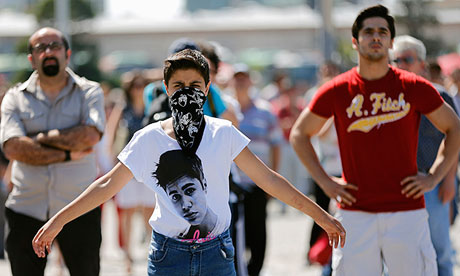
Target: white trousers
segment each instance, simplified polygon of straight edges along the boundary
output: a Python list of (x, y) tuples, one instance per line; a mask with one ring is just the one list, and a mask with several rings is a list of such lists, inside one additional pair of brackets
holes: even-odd
[(383, 271), (383, 262), (387, 265), (389, 276), (405, 276), (409, 275), (420, 276), (437, 276), (436, 254), (431, 242), (428, 221), (428, 215), (425, 209), (408, 211), (377, 213), (370, 213), (358, 211), (350, 211), (339, 209), (335, 216), (343, 225), (347, 232), (347, 237), (345, 247), (334, 249), (332, 262), (333, 276), (381, 276)]

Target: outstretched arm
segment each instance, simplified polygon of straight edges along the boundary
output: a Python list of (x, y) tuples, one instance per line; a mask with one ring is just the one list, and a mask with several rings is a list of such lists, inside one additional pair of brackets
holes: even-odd
[(345, 183), (342, 179), (329, 176), (324, 170), (321, 165), (311, 142), (311, 138), (315, 135), (317, 135), (326, 123), (328, 119), (312, 113), (308, 108), (304, 109), (292, 128), (290, 136), (290, 142), (302, 162), (316, 182), (330, 198), (337, 199), (341, 204), (352, 205), (356, 200), (348, 190), (349, 189), (357, 190), (358, 189), (355, 185)]
[(337, 248), (339, 242), (343, 248), (345, 241), (345, 230), (338, 220), (335, 219), (307, 197), (300, 192), (290, 183), (283, 177), (269, 168), (246, 147), (234, 160), (238, 167), (254, 181), (259, 187), (272, 196), (277, 198), (295, 208), (310, 216), (328, 233), (330, 244)]
[(102, 177), (93, 182), (84, 192), (73, 201), (61, 210), (46, 223), (37, 233), (33, 239), (32, 244), (34, 250), (38, 257), (46, 257), (45, 248), (50, 254), (51, 245), (53, 241), (65, 224), (93, 209), (114, 196), (133, 176), (131, 172), (126, 166), (119, 162), (112, 170)]

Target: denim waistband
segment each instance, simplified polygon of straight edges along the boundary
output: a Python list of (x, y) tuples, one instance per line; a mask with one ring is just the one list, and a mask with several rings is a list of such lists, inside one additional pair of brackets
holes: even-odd
[(213, 247), (217, 246), (223, 243), (225, 239), (230, 238), (230, 233), (229, 228), (222, 233), (218, 235), (212, 239), (207, 241), (198, 243), (194, 242), (182, 241), (172, 238), (166, 236), (152, 230), (152, 243), (156, 243), (162, 250), (165, 247), (169, 247), (174, 248), (179, 250), (192, 251), (197, 251), (206, 250)]

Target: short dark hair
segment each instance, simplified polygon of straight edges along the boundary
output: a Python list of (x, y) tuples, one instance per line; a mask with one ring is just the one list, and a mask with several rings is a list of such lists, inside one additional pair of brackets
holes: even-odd
[[(69, 43), (67, 39), (64, 35), (61, 34), (60, 36), (66, 52), (67, 52), (67, 51), (70, 47)], [(33, 48), (33, 44), (32, 46), (29, 39), (28, 47), (28, 51), (31, 55), (32, 54)]]
[(358, 39), (358, 35), (360, 30), (362, 29), (363, 21), (367, 19), (367, 18), (376, 17), (381, 17), (385, 19), (387, 21), (391, 36), (392, 40), (395, 36), (395, 33), (394, 18), (390, 15), (388, 10), (385, 6), (381, 5), (376, 5), (367, 8), (361, 11), (355, 20), (352, 27), (352, 34), (353, 38)]
[(204, 79), (206, 86), (209, 82), (209, 66), (207, 61), (205, 57), (197, 50), (185, 49), (168, 57), (164, 62), (164, 79), (167, 84), (175, 71), (183, 69), (195, 69), (201, 74)]
[(200, 159), (196, 154), (190, 155), (185, 154), (182, 150), (172, 150), (164, 153), (160, 156), (159, 162), (156, 169), (152, 174), (152, 176), (156, 177), (158, 181), (157, 184), (161, 187), (166, 191), (167, 186), (180, 178), (184, 176), (188, 176), (199, 180), (204, 191), (207, 185), (204, 176), (202, 164)]

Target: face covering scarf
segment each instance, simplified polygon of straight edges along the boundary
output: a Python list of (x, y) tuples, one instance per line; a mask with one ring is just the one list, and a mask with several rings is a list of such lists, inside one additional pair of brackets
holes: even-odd
[(203, 110), (203, 106), (206, 99), (204, 92), (196, 88), (184, 87), (174, 92), (169, 100), (172, 112), (173, 124), (174, 132), (177, 140), (182, 150), (189, 155), (194, 155), (201, 141), (205, 127), (205, 123)]

